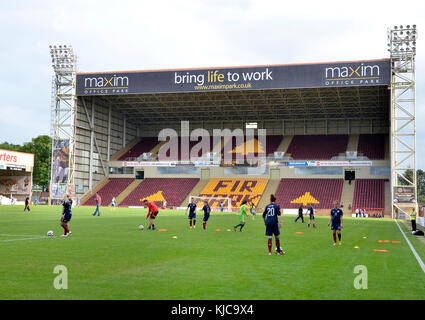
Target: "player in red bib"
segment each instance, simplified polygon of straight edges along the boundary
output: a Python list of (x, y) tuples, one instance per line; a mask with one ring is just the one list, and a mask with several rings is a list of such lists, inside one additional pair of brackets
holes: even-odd
[(157, 207), (154, 202), (144, 199), (143, 201), (146, 206), (147, 204), (148, 210), (149, 208), (148, 213), (146, 217), (147, 220), (149, 216), (149, 223), (148, 230), (155, 230), (154, 220), (159, 212)]

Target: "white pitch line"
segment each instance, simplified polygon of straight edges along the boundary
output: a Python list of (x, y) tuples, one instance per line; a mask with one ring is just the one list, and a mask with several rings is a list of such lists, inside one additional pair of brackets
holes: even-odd
[(400, 231), (404, 237), (408, 244), (411, 250), (419, 264), (423, 272), (425, 273), (425, 265), (424, 263), (410, 242), (398, 223), (397, 220), (394, 220), (396, 223)]
[(40, 235), (30, 235), (26, 234), (24, 235), (20, 234), (22, 235), (16, 234), (0, 234), (0, 236), (9, 236), (24, 237), (43, 237)]
[(29, 238), (13, 239), (7, 240), (0, 240), (0, 242), (9, 242), (16, 241), (31, 240), (40, 239), (49, 238), (46, 236), (41, 236), (34, 238), (35, 237)]

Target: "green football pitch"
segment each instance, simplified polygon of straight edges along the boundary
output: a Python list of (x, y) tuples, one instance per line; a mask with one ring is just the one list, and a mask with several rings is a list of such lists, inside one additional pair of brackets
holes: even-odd
[[(222, 299), (240, 300), (247, 299), (425, 299), (425, 275), (395, 222), (388, 219), (359, 219), (344, 217), (341, 246), (334, 246), (327, 217), (317, 217), (318, 229), (307, 228), (307, 223), (293, 222), (293, 216), (284, 216), (280, 243), (287, 255), (267, 255), (267, 240), (264, 234), (264, 224), (259, 214), (254, 221), (249, 215), (243, 232), (233, 232), (233, 225), (238, 224), (238, 218), (234, 213), (223, 214), (212, 212), (206, 231), (202, 231), (202, 214), (198, 213), (196, 229), (189, 229), (188, 221), (183, 211), (161, 210), (156, 221), (157, 231), (138, 230), (140, 224), (146, 225), (146, 209), (117, 208), (114, 212), (109, 208), (102, 208), (100, 217), (91, 215), (93, 207), (74, 208), (72, 220), (69, 225), (72, 233), (68, 238), (61, 237), (63, 230), (59, 225), (61, 206), (32, 206), (31, 213), (24, 213), (22, 206), (0, 206), (0, 299), (187, 299), (191, 300)], [(53, 273), (57, 265), (66, 266), (68, 288), (60, 290), (54, 288), (55, 277), (66, 275)], [(412, 236), (404, 224), (399, 224), (424, 262), (425, 246), (418, 237)], [(362, 284), (367, 284), (367, 289), (356, 289), (354, 285), (357, 276), (362, 276)], [(46, 237), (47, 230), (54, 230), (54, 237)], [(354, 269), (360, 265), (366, 268), (355, 274)], [(374, 249), (389, 251), (378, 252)]]

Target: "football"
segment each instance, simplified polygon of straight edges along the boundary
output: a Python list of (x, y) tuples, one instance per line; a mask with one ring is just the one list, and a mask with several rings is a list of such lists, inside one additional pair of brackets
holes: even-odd
[(142, 225), (140, 225), (139, 228), (139, 230), (144, 230), (144, 226)]
[(51, 230), (47, 232), (47, 236), (51, 237), (52, 236), (54, 235), (54, 232)]

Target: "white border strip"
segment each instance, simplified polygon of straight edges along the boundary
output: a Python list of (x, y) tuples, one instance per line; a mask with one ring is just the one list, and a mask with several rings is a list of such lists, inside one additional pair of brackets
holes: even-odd
[(419, 256), (409, 240), (408, 239), (404, 232), (402, 230), (397, 221), (398, 220), (394, 220), (396, 223), (400, 231), (404, 237), (408, 244), (415, 257), (419, 264), (422, 269), (422, 270), (425, 274), (425, 265), (421, 258)]

